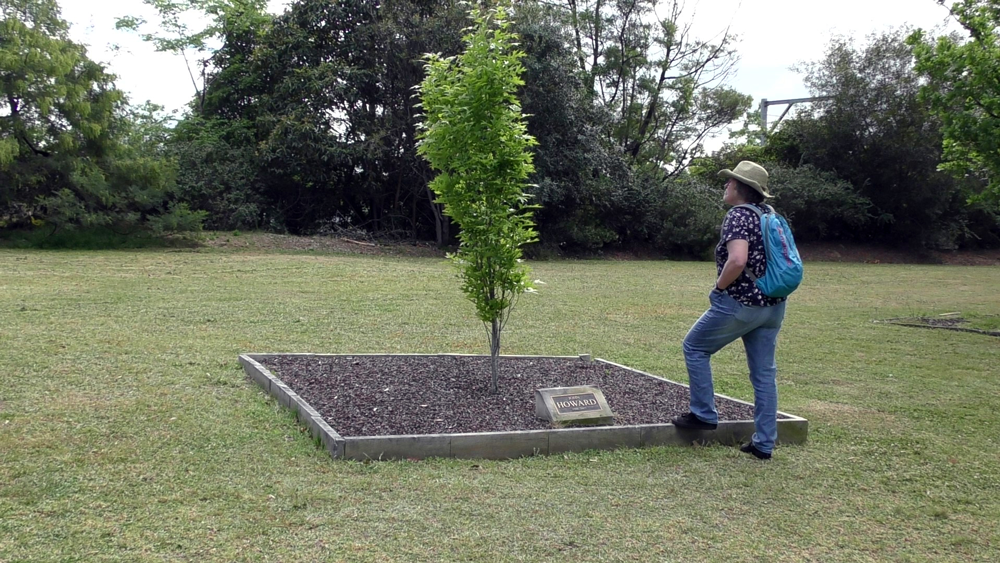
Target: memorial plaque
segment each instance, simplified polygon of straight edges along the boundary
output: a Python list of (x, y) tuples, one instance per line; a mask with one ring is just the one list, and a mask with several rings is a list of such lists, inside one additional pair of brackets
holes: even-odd
[(536, 417), (548, 420), (559, 426), (578, 425), (608, 425), (613, 424), (613, 414), (602, 392), (596, 386), (581, 386), (577, 387), (541, 389), (535, 391)]
[(561, 414), (589, 411), (600, 411), (601, 407), (596, 398), (595, 393), (584, 393), (586, 394), (562, 395), (552, 397), (556, 410)]

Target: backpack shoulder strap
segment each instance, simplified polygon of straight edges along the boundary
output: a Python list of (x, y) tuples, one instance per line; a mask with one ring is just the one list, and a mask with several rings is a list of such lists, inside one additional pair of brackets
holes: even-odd
[[(733, 207), (735, 208), (743, 208), (748, 209), (752, 211), (759, 217), (761, 217), (763, 213), (760, 209), (755, 206), (751, 204), (742, 204)], [(773, 210), (770, 211), (773, 212)]]

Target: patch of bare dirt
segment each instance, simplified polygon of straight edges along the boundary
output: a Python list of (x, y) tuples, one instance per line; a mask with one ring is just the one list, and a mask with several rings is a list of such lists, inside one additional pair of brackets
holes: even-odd
[[(235, 234), (224, 232), (213, 232), (207, 234), (201, 243), (208, 247), (267, 251), (271, 250), (312, 251), (349, 254), (444, 258), (446, 252), (431, 241), (393, 241), (358, 237), (354, 238), (338, 236), (297, 236), (259, 232)], [(803, 260), (809, 262), (837, 262), (883, 264), (929, 264), (995, 266), (1000, 265), (1000, 249), (959, 251), (911, 251), (875, 245), (831, 243), (803, 243), (798, 245)], [(593, 258), (618, 261), (663, 259), (663, 257), (648, 249), (626, 250), (607, 251)]]
[(912, 251), (875, 245), (831, 243), (803, 243), (797, 245), (803, 260), (807, 262), (840, 262), (882, 264), (927, 264), (992, 266), (1000, 265), (1000, 249), (951, 251)]
[(313, 251), (348, 254), (426, 257), (444, 257), (445, 251), (439, 248), (433, 243), (422, 241), (410, 242), (363, 240), (333, 236), (298, 236), (259, 232), (235, 234), (224, 232), (208, 233), (203, 242), (205, 246), (216, 248), (268, 251), (273, 250), (300, 251)]

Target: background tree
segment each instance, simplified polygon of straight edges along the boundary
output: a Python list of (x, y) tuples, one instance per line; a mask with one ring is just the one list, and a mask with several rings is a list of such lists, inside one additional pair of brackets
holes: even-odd
[(267, 230), (281, 232), (287, 230), (276, 207), (265, 195), (264, 171), (259, 160), (255, 127), (249, 119), (213, 119), (190, 115), (174, 126), (168, 146), (169, 155), (178, 162), (177, 181), (179, 193), (192, 207), (206, 212), (205, 228), (215, 230)]
[(143, 4), (156, 11), (159, 21), (153, 26), (146, 19), (138, 16), (125, 16), (117, 19), (116, 28), (138, 32), (144, 41), (152, 43), (158, 51), (179, 54), (184, 59), (195, 94), (194, 103), (198, 109), (204, 104), (207, 87), (215, 74), (214, 69), (227, 67), (227, 60), (213, 60), (219, 42), (235, 30), (247, 32), (266, 24), (269, 18), (265, 11), (267, 0), (142, 0)]
[(735, 39), (725, 29), (714, 43), (693, 37), (690, 22), (684, 22), (683, 1), (671, 0), (661, 5), (655, 0), (566, 0), (576, 47), (577, 61), (587, 89), (597, 104), (615, 116), (607, 134), (634, 163), (651, 163), (673, 176), (679, 174), (701, 150), (705, 138), (742, 116), (753, 99), (723, 85), (738, 59), (734, 46)]
[(981, 208), (970, 208), (966, 203), (969, 194), (980, 188), (973, 182), (959, 180), (937, 170), (941, 155), (940, 121), (918, 97), (923, 81), (915, 71), (912, 49), (905, 41), (907, 30), (897, 30), (869, 37), (864, 45), (856, 45), (851, 39), (839, 37), (832, 40), (823, 59), (803, 66), (806, 83), (814, 96), (831, 96), (828, 100), (815, 102), (811, 109), (786, 122), (780, 133), (771, 137), (770, 142), (779, 145), (785, 161), (794, 166), (809, 164), (849, 182), (858, 194), (871, 203), (871, 219), (863, 229), (854, 231), (864, 239), (918, 247), (951, 248), (987, 235), (991, 221)]
[(192, 198), (214, 214), (210, 225), (241, 217), (249, 225), (301, 234), (326, 229), (362, 229), (384, 235), (436, 238), (442, 244), (450, 240), (449, 223), (427, 186), (431, 175), (429, 165), (416, 154), (416, 121), (412, 91), (424, 76), (420, 58), (426, 52), (458, 53), (461, 45), (461, 29), (468, 25), (467, 14), (450, 0), (430, 1), (392, 0), (379, 4), (357, 0), (299, 0), (265, 26), (223, 28), (221, 47), (210, 56), (216, 67), (210, 76), (203, 106), (180, 126), (177, 146), (182, 166), (180, 184)]
[[(681, 256), (700, 256), (717, 236), (717, 221), (721, 211), (713, 190), (700, 183), (688, 181), (680, 168), (663, 166), (640, 155), (634, 157), (613, 133), (626, 130), (618, 104), (604, 104), (594, 87), (602, 70), (591, 72), (591, 59), (581, 60), (575, 41), (582, 22), (592, 21), (592, 13), (571, 17), (576, 5), (558, 7), (524, 2), (518, 6), (513, 20), (525, 53), (525, 85), (519, 94), (528, 117), (529, 130), (539, 141), (534, 160), (536, 169), (531, 190), (543, 208), (536, 213), (542, 248), (531, 251), (545, 254), (557, 251), (594, 253), (613, 248), (638, 249)], [(691, 131), (679, 128), (670, 133), (679, 141)], [(612, 20), (617, 8), (593, 6), (587, 9), (604, 9)], [(677, 82), (664, 74), (664, 91)], [(688, 145), (691, 155), (698, 153), (697, 142)], [(643, 114), (653, 120), (662, 114), (655, 107), (653, 114)], [(594, 32), (585, 29), (583, 37)]]
[(551, 6), (519, 3), (511, 23), (519, 38), (519, 46), (525, 53), (523, 83), (517, 94), (526, 115), (529, 133), (540, 143), (534, 149), (534, 173), (528, 190), (540, 208), (534, 214), (544, 252), (594, 250), (620, 239), (611, 222), (619, 211), (615, 202), (632, 180), (631, 168), (625, 154), (604, 135), (611, 122), (611, 117), (605, 109), (594, 104), (591, 97), (586, 91), (579, 71), (570, 28), (564, 25), (562, 11)]
[(969, 34), (967, 42), (956, 36), (947, 36), (931, 41), (922, 30), (917, 30), (908, 39), (917, 60), (916, 70), (931, 80), (922, 88), (922, 95), (942, 123), (943, 143), (943, 157), (942, 168), (962, 178), (971, 175), (988, 183), (988, 188), (979, 199), (988, 199), (994, 209), (1000, 208), (1000, 132), (1000, 68), (997, 63), (1000, 58), (1000, 4), (994, 0), (963, 0), (950, 3), (950, 12)]
[[(468, 13), (454, 0), (387, 0), (376, 4), (359, 0), (295, 0), (281, 16), (260, 18), (259, 25), (249, 25), (255, 2), (240, 16), (239, 3), (228, 0), (171, 3), (149, 0), (149, 4), (171, 12), (200, 6), (213, 32), (208, 35), (181, 27), (165, 48), (204, 45), (205, 82), (188, 115), (176, 128), (171, 150), (179, 163), (178, 182), (186, 200), (210, 213), (207, 225), (213, 228), (262, 228), (299, 234), (350, 229), (386, 236), (432, 239), (443, 245), (453, 242), (451, 223), (428, 186), (433, 171), (417, 153), (413, 89), (425, 76), (418, 59), (426, 52), (441, 52), (446, 56), (460, 52), (462, 30), (468, 26)], [(530, 192), (543, 207), (536, 217), (543, 243), (553, 250), (598, 252), (609, 246), (651, 245), (674, 249), (705, 239), (698, 219), (697, 235), (688, 229), (662, 229), (662, 222), (690, 223), (689, 215), (709, 216), (676, 203), (684, 200), (689, 183), (668, 184), (681, 162), (697, 152), (698, 139), (707, 129), (690, 128), (699, 106), (676, 113), (678, 88), (687, 83), (693, 100), (716, 86), (696, 87), (699, 80), (708, 80), (714, 66), (698, 58), (695, 42), (687, 41), (687, 51), (659, 52), (650, 39), (652, 59), (669, 58), (669, 72), (632, 60), (638, 71), (621, 68), (634, 88), (646, 88), (654, 70), (662, 74), (660, 103), (640, 92), (632, 98), (647, 101), (648, 128), (671, 115), (670, 138), (687, 142), (680, 158), (667, 165), (651, 160), (643, 148), (635, 157), (617, 135), (636, 114), (597, 99), (588, 84), (611, 78), (610, 70), (581, 71), (568, 9), (523, 1), (511, 10), (513, 31), (521, 33), (527, 79), (517, 92), (528, 115), (528, 131), (539, 140)], [(651, 37), (656, 34), (636, 18), (629, 22)], [(669, 238), (655, 233), (670, 230)], [(154, 41), (163, 31), (148, 35)]]
[(445, 212), (461, 227), (459, 250), (451, 256), (458, 266), (463, 290), (472, 301), (489, 334), (491, 358), (491, 391), (496, 393), (501, 332), (519, 295), (531, 289), (527, 268), (521, 261), (521, 246), (534, 240), (536, 236), (525, 201), (524, 184), (533, 170), (529, 147), (537, 143), (528, 133), (516, 95), (521, 79), (523, 53), (514, 49), (515, 36), (510, 31), (503, 7), (477, 13), (473, 31), (465, 37), (466, 51), (458, 57), (427, 56), (427, 75), (419, 88), (422, 108), (425, 115), (418, 150), (438, 173), (430, 185), (444, 205)]
[(175, 200), (174, 165), (154, 149), (163, 138), (144, 128), (136, 113), (131, 113), (121, 92), (114, 88), (113, 76), (87, 57), (85, 48), (68, 40), (68, 26), (60, 16), (58, 6), (53, 0), (0, 0), (0, 135), (0, 227), (26, 227), (45, 225), (55, 228), (102, 227), (122, 233), (140, 229), (163, 232), (200, 228), (201, 216)]
[(214, 229), (255, 229), (286, 230), (276, 207), (266, 201), (259, 158), (256, 121), (259, 116), (260, 98), (265, 89), (255, 65), (255, 52), (271, 28), (272, 16), (264, 12), (266, 2), (254, 0), (195, 0), (176, 2), (157, 0), (144, 0), (144, 4), (155, 10), (159, 21), (151, 23), (134, 15), (118, 19), (117, 27), (139, 32), (143, 39), (152, 43), (157, 50), (179, 54), (186, 60), (194, 92), (189, 112), (174, 129), (169, 147), (169, 155), (178, 162), (177, 182), (182, 197), (194, 207), (207, 212), (206, 227)]

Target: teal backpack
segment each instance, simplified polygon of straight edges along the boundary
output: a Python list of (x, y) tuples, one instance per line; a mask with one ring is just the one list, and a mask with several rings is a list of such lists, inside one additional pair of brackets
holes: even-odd
[(755, 206), (747, 204), (737, 206), (755, 211), (760, 221), (766, 260), (765, 276), (758, 278), (747, 267), (744, 271), (764, 294), (773, 298), (787, 297), (799, 286), (803, 278), (803, 264), (794, 241), (793, 234), (785, 218), (775, 212), (772, 207), (767, 206), (767, 212), (763, 212)]

